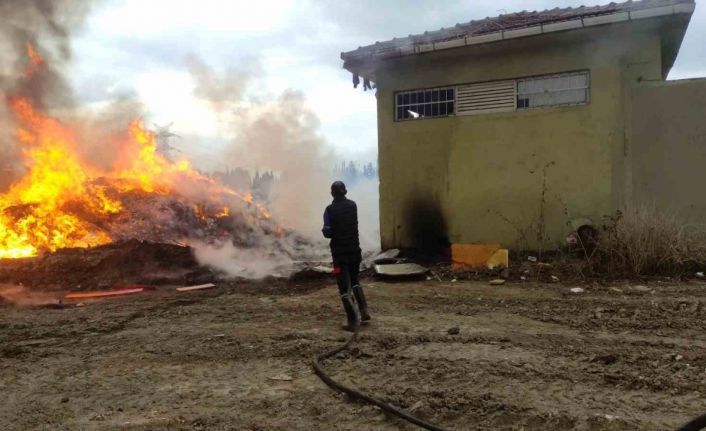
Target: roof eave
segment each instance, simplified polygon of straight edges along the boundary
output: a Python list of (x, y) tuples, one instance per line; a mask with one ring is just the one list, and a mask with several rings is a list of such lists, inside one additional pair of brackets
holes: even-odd
[(686, 24), (672, 44), (676, 44), (676, 51), (671, 59), (667, 58), (664, 66), (668, 72), (674, 62), (687, 26), (695, 9), (695, 3), (680, 3), (672, 5), (629, 11), (620, 11), (608, 14), (576, 18), (564, 21), (560, 21), (472, 36), (468, 36), (444, 41), (421, 44), (410, 44), (391, 49), (380, 50), (369, 54), (359, 53), (360, 49), (348, 52), (341, 53), (341, 58), (344, 62), (343, 67), (349, 71), (374, 81), (375, 65), (379, 62), (387, 59), (414, 55), (462, 47), (536, 36), (546, 34), (619, 23), (673, 16), (683, 16)]

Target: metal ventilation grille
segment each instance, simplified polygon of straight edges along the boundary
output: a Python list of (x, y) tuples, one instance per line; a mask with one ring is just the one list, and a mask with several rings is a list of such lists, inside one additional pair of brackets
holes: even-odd
[(497, 112), (515, 111), (516, 107), (516, 81), (499, 81), (486, 83), (457, 86), (457, 105), (456, 109), (457, 115), (466, 115)]

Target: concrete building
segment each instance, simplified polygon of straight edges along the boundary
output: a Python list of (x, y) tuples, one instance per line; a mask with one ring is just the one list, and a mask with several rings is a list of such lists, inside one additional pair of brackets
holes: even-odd
[(377, 87), (381, 234), (383, 247), (433, 247), (447, 243), (499, 243), (509, 248), (563, 242), (573, 222), (600, 225), (603, 217), (638, 203), (652, 203), (690, 218), (706, 220), (706, 195), (699, 190), (706, 177), (706, 80), (665, 81), (675, 60), (695, 6), (694, 0), (643, 0), (609, 5), (508, 14), (371, 45), (341, 54), (345, 68), (354, 74), (354, 80)]

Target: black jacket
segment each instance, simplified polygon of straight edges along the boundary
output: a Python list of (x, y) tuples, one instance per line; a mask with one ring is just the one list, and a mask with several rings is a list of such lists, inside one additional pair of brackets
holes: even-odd
[(331, 205), (327, 207), (324, 213), (324, 224), (323, 233), (325, 237), (331, 239), (330, 244), (331, 251), (334, 262), (352, 262), (361, 260), (361, 252), (359, 240), (357, 209), (355, 202), (344, 197), (334, 199)]

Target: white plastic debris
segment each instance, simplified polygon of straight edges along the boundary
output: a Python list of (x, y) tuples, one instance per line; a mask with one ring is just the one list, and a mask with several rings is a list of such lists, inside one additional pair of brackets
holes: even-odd
[(533, 256), (528, 256), (528, 261), (533, 262), (537, 262), (537, 257)]
[(705, 278), (705, 276), (704, 272), (697, 272), (696, 275), (697, 278)]
[(551, 275), (551, 281), (556, 283), (560, 281), (558, 277), (553, 275)]
[(570, 291), (572, 293), (578, 294), (580, 293), (584, 293), (585, 291), (585, 289), (578, 287), (573, 287), (575, 288), (571, 288)]

